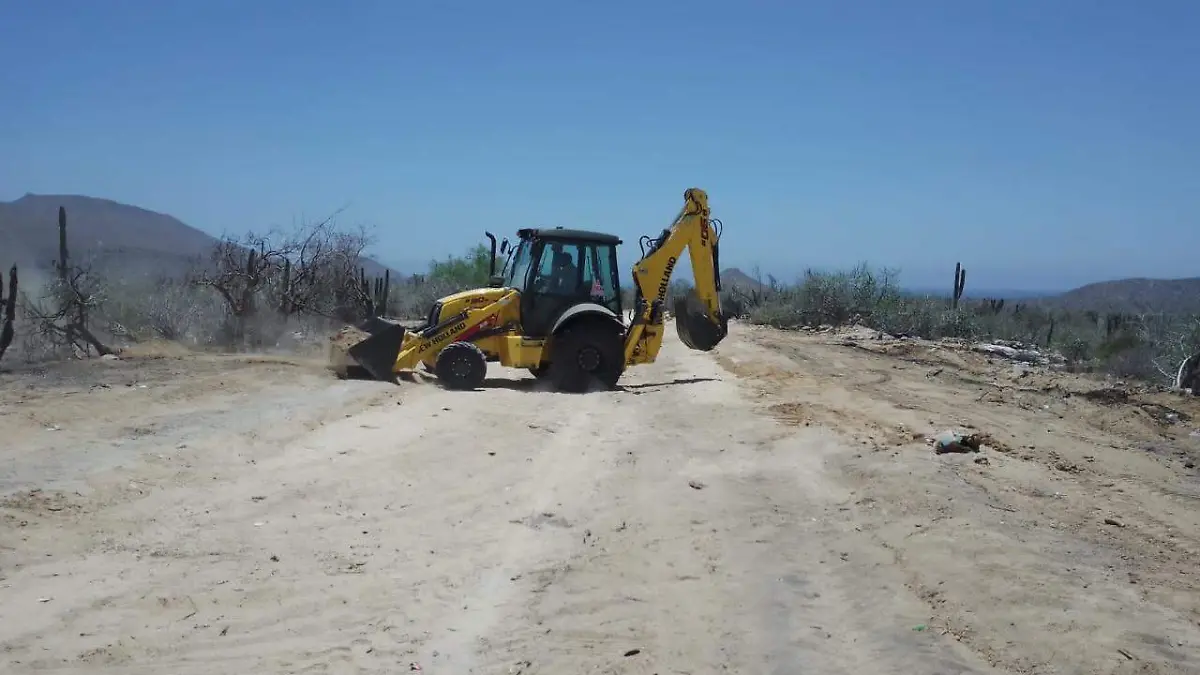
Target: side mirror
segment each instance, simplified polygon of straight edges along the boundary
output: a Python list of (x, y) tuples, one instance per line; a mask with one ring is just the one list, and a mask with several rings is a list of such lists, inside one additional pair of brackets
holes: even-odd
[(499, 252), (502, 254), (506, 254), (509, 250), (510, 246), (509, 240), (506, 238), (501, 241)]

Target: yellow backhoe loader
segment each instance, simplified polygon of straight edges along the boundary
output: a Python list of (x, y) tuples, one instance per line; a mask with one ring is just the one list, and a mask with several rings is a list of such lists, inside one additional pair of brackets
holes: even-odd
[(496, 274), (496, 238), (491, 233), (491, 286), (457, 293), (434, 302), (423, 327), (413, 330), (379, 317), (360, 325), (356, 334), (369, 336), (349, 345), (344, 334), (331, 340), (333, 367), (344, 376), (353, 366), (380, 380), (394, 381), (398, 373), (424, 365), (449, 389), (475, 389), (484, 382), (488, 362), (530, 370), (537, 378), (548, 378), (557, 391), (582, 392), (597, 384), (614, 388), (626, 367), (654, 362), (662, 344), (666, 301), (672, 273), (685, 248), (689, 252), (695, 287), (675, 301), (672, 313), (680, 339), (689, 349), (711, 351), (727, 335), (728, 321), (721, 308), (718, 246), (722, 223), (710, 217), (707, 193), (695, 187), (684, 193), (684, 205), (672, 224), (656, 238), (641, 237), (642, 257), (631, 270), (636, 292), (631, 321), (625, 322), (617, 254), (621, 240), (612, 234), (566, 229), (521, 229), (515, 246), (502, 245), (501, 252), (509, 254), (501, 276)]

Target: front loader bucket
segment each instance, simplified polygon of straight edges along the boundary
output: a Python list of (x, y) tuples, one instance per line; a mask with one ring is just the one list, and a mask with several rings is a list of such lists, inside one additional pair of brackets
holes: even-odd
[(330, 365), (341, 377), (349, 377), (352, 370), (361, 370), (374, 379), (389, 382), (395, 381), (394, 365), (406, 335), (406, 330), (403, 325), (380, 319), (372, 318), (358, 326), (343, 328), (331, 341)]
[(395, 380), (394, 366), (404, 340), (406, 330), (404, 326), (397, 324), (392, 324), (348, 348), (348, 353), (355, 363), (368, 372), (374, 379), (388, 382)]
[(705, 304), (690, 291), (682, 296), (676, 296), (673, 309), (677, 334), (682, 342), (691, 349), (701, 351), (709, 351), (715, 348), (728, 334), (728, 320), (722, 315), (716, 323), (709, 318)]

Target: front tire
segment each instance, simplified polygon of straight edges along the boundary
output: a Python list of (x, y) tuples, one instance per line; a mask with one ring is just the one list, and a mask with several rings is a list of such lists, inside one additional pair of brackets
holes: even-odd
[(597, 383), (608, 389), (615, 387), (624, 369), (624, 353), (621, 333), (609, 326), (592, 321), (588, 321), (571, 326), (554, 336), (548, 374), (557, 389), (564, 392), (579, 393), (586, 391), (593, 382)]
[(487, 368), (486, 356), (478, 346), (469, 342), (455, 342), (444, 347), (438, 355), (435, 362), (435, 373), (444, 386), (450, 389), (467, 390), (479, 388), (485, 380)]

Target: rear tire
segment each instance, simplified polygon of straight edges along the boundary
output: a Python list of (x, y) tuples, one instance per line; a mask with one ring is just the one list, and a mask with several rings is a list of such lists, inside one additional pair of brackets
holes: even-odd
[(469, 342), (455, 342), (444, 347), (438, 355), (435, 362), (435, 373), (444, 386), (450, 389), (461, 390), (475, 389), (481, 386), (485, 380), (487, 369), (486, 356), (478, 346)]
[(624, 369), (624, 354), (622, 334), (613, 327), (593, 320), (575, 323), (554, 336), (551, 348), (551, 360), (547, 373), (559, 391), (578, 393), (584, 392), (595, 382), (608, 389), (615, 387)]

